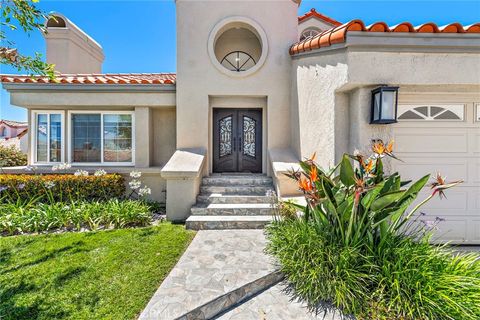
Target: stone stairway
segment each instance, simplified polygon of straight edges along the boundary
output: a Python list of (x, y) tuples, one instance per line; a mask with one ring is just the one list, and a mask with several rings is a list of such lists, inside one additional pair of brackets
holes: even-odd
[(199, 230), (212, 229), (258, 229), (262, 228), (273, 219), (272, 214), (273, 213), (270, 193), (274, 191), (272, 179), (264, 175), (258, 174), (214, 174), (210, 176), (203, 178), (200, 193), (197, 198), (197, 202), (191, 209), (191, 215), (186, 221), (186, 227), (189, 229)]

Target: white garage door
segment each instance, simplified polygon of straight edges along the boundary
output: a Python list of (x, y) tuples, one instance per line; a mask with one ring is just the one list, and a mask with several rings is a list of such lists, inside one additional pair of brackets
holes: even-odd
[[(392, 127), (398, 157), (405, 162), (394, 162), (394, 169), (402, 174), (405, 179), (417, 179), (428, 173), (434, 174), (438, 172), (447, 177), (447, 181), (461, 180), (465, 182), (457, 187), (446, 191), (447, 199), (440, 200), (438, 196), (420, 210), (427, 215), (420, 218), (426, 221), (433, 221), (438, 217), (446, 220), (439, 223), (434, 240), (440, 242), (449, 241), (453, 243), (463, 243), (480, 244), (480, 104), (468, 103), (451, 104), (427, 104), (399, 105), (398, 114), (399, 122)], [(419, 198), (424, 199), (431, 190), (426, 190)]]

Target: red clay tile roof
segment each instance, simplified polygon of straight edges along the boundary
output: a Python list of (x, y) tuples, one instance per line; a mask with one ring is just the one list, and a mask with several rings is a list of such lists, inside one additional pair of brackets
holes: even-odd
[(314, 17), (324, 21), (332, 25), (336, 26), (340, 26), (342, 23), (333, 19), (329, 17), (324, 15), (317, 12), (316, 9), (312, 8), (311, 10), (303, 15), (298, 17), (298, 22), (300, 23), (310, 18)]
[(166, 85), (175, 84), (176, 78), (176, 74), (172, 73), (144, 73), (140, 74), (59, 74), (55, 80), (51, 80), (47, 77), (41, 76), (40, 77), (36, 76), (33, 77), (25, 75), (0, 75), (0, 82), (5, 83), (44, 83), (73, 84), (153, 84)]
[(10, 120), (2, 119), (4, 120), (0, 120), (0, 124), (3, 123), (10, 127), (18, 128), (19, 127), (24, 127), (28, 126), (28, 123), (26, 122), (22, 122)]
[(480, 23), (476, 23), (468, 26), (463, 26), (458, 23), (452, 23), (445, 26), (439, 27), (434, 23), (426, 23), (419, 26), (415, 27), (410, 23), (406, 22), (393, 26), (389, 26), (383, 22), (378, 22), (366, 27), (362, 20), (353, 20), (349, 22), (325, 31), (318, 35), (293, 44), (290, 49), (290, 54), (295, 55), (304, 52), (330, 46), (337, 43), (342, 43), (346, 41), (347, 33), (351, 31), (378, 32), (400, 32), (423, 33), (480, 33)]

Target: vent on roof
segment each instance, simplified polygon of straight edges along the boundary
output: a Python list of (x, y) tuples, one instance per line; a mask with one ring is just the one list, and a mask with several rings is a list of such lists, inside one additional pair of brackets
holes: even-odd
[(64, 19), (58, 16), (53, 16), (48, 19), (46, 27), (49, 28), (49, 27), (62, 28), (66, 28), (66, 23)]

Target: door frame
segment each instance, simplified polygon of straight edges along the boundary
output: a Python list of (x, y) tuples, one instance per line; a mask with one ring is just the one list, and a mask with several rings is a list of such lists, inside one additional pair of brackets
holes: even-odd
[(213, 141), (213, 109), (257, 109), (261, 110), (262, 114), (262, 172), (263, 174), (267, 173), (267, 151), (268, 143), (267, 134), (268, 130), (267, 115), (267, 97), (265, 96), (260, 97), (218, 96), (209, 96), (208, 138), (208, 174), (213, 174), (213, 154), (214, 150)]

